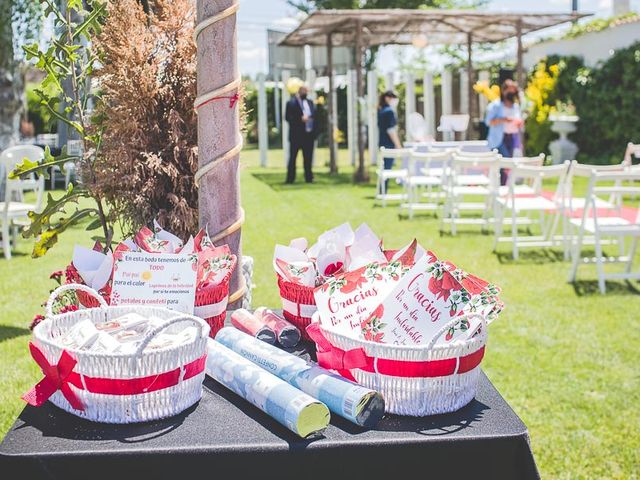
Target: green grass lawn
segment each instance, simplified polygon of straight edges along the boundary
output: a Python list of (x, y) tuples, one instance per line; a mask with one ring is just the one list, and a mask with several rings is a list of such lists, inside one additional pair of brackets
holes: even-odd
[[(598, 295), (594, 268), (582, 268), (577, 286), (566, 283), (569, 267), (559, 252), (523, 251), (520, 261), (513, 261), (506, 245), (492, 255), (492, 238), (473, 229), (461, 230), (456, 237), (439, 235), (439, 222), (430, 216), (418, 216), (411, 221), (399, 218), (397, 207), (378, 208), (373, 204), (374, 185), (354, 186), (351, 182), (352, 169), (344, 164), (346, 153), (342, 152), (340, 176), (328, 177), (326, 168), (327, 150), (317, 152), (317, 184), (284, 185), (284, 161), (281, 151), (270, 151), (269, 168), (258, 168), (258, 152), (250, 149), (242, 153), (242, 201), (247, 215), (243, 235), (243, 253), (255, 257), (253, 305), (280, 305), (271, 262), (274, 243), (287, 243), (292, 237), (305, 236), (311, 240), (326, 229), (348, 220), (354, 227), (364, 221), (380, 234), (388, 247), (401, 247), (416, 236), (423, 246), (502, 287), (506, 310), (490, 328), (489, 348), (482, 368), (529, 428), (533, 449), (543, 478), (637, 478), (640, 466), (640, 376), (636, 368), (640, 338), (640, 299), (638, 284), (610, 282), (607, 296)], [(78, 229), (68, 232), (46, 257), (33, 261), (29, 256), (31, 244), (24, 240), (10, 263), (0, 258), (0, 364), (4, 372), (0, 381), (0, 438), (5, 434), (23, 405), (19, 398), (40, 376), (26, 349), (29, 336), (28, 325), (53, 284), (47, 276), (69, 262), (74, 243), (90, 244), (88, 233)]]

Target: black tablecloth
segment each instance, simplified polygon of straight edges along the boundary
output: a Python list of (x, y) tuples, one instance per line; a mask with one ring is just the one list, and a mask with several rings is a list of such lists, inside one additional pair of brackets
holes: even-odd
[(188, 478), (201, 479), (289, 478), (334, 480), (343, 478), (399, 480), (417, 477), (433, 479), (522, 479), (539, 478), (529, 442), (527, 429), (483, 373), (476, 398), (468, 405), (455, 413), (421, 418), (386, 416), (374, 430), (364, 430), (332, 414), (331, 424), (322, 437), (311, 440), (301, 439), (244, 400), (207, 377), (201, 402), (178, 416), (161, 421), (119, 426), (91, 423), (60, 410), (48, 402), (40, 408), (26, 406), (0, 446), (0, 478), (113, 479), (135, 478), (140, 480), (166, 478), (181, 480)]

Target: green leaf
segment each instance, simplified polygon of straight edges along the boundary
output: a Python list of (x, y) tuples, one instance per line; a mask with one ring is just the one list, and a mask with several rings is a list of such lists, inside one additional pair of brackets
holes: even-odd
[(77, 224), (86, 217), (94, 213), (96, 209), (86, 208), (84, 209), (76, 210), (70, 217), (61, 219), (56, 225), (49, 227), (46, 231), (39, 235), (34, 245), (32, 253), (32, 258), (39, 258), (46, 254), (57, 242), (59, 234), (63, 233), (68, 228)]
[(102, 222), (100, 218), (97, 218), (91, 222), (86, 228), (87, 229), (84, 230), (89, 231), (95, 230), (102, 227)]
[(26, 158), (10, 172), (9, 177), (11, 179), (25, 178), (32, 174), (42, 175), (45, 178), (49, 178), (48, 170), (52, 167), (58, 165), (62, 165), (67, 162), (79, 160), (79, 156), (71, 156), (66, 154), (66, 147), (63, 147), (61, 153), (58, 157), (54, 157), (51, 155), (49, 147), (45, 147), (45, 155), (42, 160), (35, 162)]
[[(85, 18), (83, 22), (77, 27), (73, 33), (73, 40), (77, 39), (81, 35), (87, 36), (87, 32), (91, 30), (98, 32), (101, 30), (101, 26), (100, 22), (104, 18), (106, 11), (106, 3), (101, 4), (96, 2), (96, 5), (89, 15)], [(75, 0), (68, 0), (73, 1)]]
[(39, 258), (45, 255), (49, 249), (50, 249), (57, 243), (58, 237), (58, 232), (54, 229), (50, 229), (40, 235), (36, 241), (33, 248), (32, 253), (32, 258)]
[[(84, 189), (74, 188), (71, 183), (66, 193), (61, 198), (56, 199), (49, 193), (47, 197), (47, 203), (44, 209), (39, 213), (33, 211), (28, 213), (31, 223), (28, 228), (23, 231), (24, 238), (34, 237), (39, 235), (50, 226), (52, 216), (57, 213), (64, 212), (67, 204), (71, 202), (76, 203), (80, 197), (88, 197), (88, 192)], [(95, 209), (90, 209), (94, 211)]]

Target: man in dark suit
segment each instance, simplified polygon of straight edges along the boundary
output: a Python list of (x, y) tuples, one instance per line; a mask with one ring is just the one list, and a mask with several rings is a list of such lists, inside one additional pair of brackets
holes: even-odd
[(313, 102), (307, 98), (307, 88), (302, 86), (294, 97), (287, 103), (285, 116), (286, 120), (289, 124), (289, 136), (290, 148), (286, 183), (290, 184), (294, 183), (296, 175), (296, 162), (298, 151), (302, 149), (305, 180), (308, 184), (313, 182), (312, 162), (315, 136), (315, 127), (314, 123), (315, 108)]

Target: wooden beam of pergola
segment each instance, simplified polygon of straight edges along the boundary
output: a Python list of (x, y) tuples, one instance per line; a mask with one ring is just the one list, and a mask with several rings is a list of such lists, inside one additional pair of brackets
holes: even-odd
[[(474, 37), (490, 43), (499, 42), (516, 36), (519, 24), (522, 35), (546, 28), (582, 18), (591, 14), (577, 13), (509, 13), (472, 10), (416, 9), (362, 9), (358, 10), (320, 10), (311, 14), (293, 31), (286, 36), (279, 44), (288, 46), (325, 45), (327, 33), (334, 33), (332, 42), (334, 47), (355, 47), (358, 23), (365, 30), (371, 31), (374, 35), (362, 37), (368, 47), (395, 44), (411, 44), (413, 35), (419, 33), (426, 35), (432, 44), (454, 44), (465, 45), (467, 41), (467, 33), (472, 32)], [(403, 27), (407, 22), (412, 26), (408, 30)], [(381, 27), (384, 31), (375, 31)]]
[[(479, 41), (494, 43), (517, 37), (517, 80), (522, 85), (524, 80), (522, 36), (532, 32), (582, 18), (591, 14), (565, 13), (508, 13), (471, 10), (373, 9), (354, 10), (322, 10), (314, 12), (279, 43), (284, 46), (327, 46), (327, 67), (330, 77), (328, 98), (331, 98), (333, 86), (332, 76), (333, 72), (332, 51), (334, 47), (354, 48), (357, 73), (357, 96), (362, 97), (364, 89), (363, 78), (363, 56), (365, 48), (383, 45), (405, 45), (412, 44), (416, 35), (425, 35), (430, 44), (453, 45), (465, 45), (467, 49), (468, 111), (473, 112), (473, 89), (472, 44)], [(355, 181), (364, 181), (368, 179), (364, 159), (363, 135), (360, 115), (357, 115), (358, 167), (355, 174)], [(332, 173), (335, 169), (333, 146), (333, 125), (330, 119), (330, 142)]]

